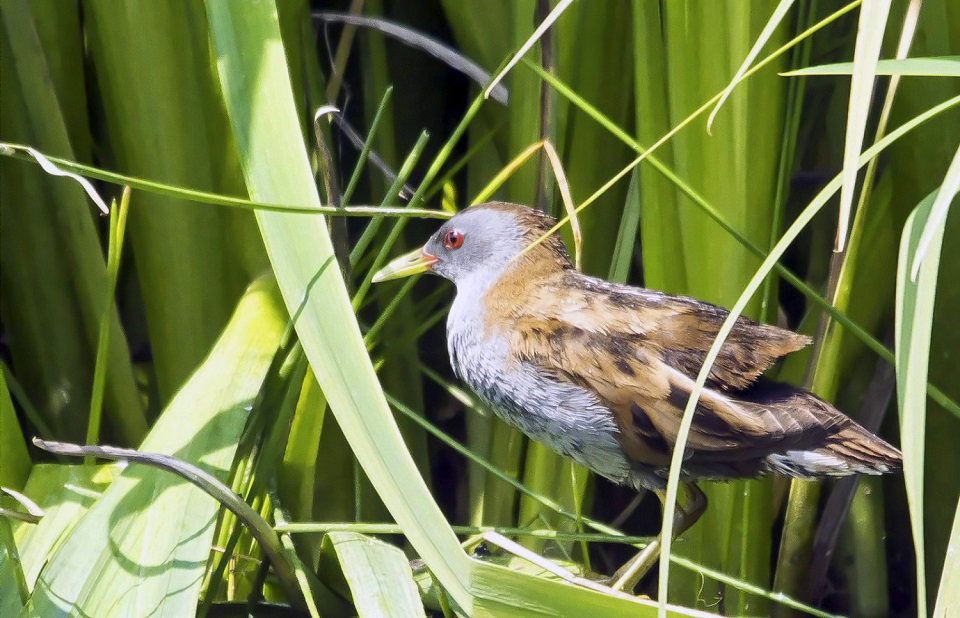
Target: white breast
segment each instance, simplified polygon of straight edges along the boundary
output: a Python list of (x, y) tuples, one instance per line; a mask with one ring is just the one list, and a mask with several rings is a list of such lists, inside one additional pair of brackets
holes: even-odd
[(482, 297), (485, 286), (461, 284), (447, 320), (448, 346), (451, 363), (456, 375), (470, 386), (506, 422), (518, 428), (531, 438), (584, 465), (593, 471), (618, 483), (635, 484), (630, 463), (624, 454), (617, 438), (617, 428), (611, 414), (592, 392), (565, 381), (560, 381), (541, 369), (527, 363), (507, 361), (508, 335), (502, 332), (485, 333)]

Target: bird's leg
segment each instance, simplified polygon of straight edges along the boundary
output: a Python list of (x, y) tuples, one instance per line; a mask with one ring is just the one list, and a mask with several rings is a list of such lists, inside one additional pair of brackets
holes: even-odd
[[(632, 593), (637, 584), (657, 561), (661, 550), (661, 540), (659, 536), (625, 564), (614, 574), (612, 588)], [(695, 484), (684, 484), (685, 502), (684, 506), (677, 505), (674, 516), (673, 535), (674, 539), (687, 530), (698, 520), (705, 510), (707, 502), (705, 495)], [(665, 507), (666, 492), (661, 490), (655, 490), (656, 494)]]

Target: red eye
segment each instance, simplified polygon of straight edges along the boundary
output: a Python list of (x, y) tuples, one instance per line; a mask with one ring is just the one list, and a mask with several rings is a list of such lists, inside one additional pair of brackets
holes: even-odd
[(449, 230), (445, 235), (443, 241), (443, 246), (447, 249), (458, 249), (462, 245), (463, 239), (463, 234), (455, 230)]

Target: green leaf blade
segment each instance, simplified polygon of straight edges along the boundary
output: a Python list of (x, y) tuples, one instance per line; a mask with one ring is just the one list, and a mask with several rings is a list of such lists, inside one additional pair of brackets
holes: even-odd
[[(296, 319), (296, 328), (313, 371), (346, 438), (377, 491), (410, 540), (455, 601), (466, 610), (471, 605), (467, 587), (470, 564), (420, 476), (389, 410), (362, 340), (340, 271), (334, 263), (332, 244), (323, 218), (258, 212), (258, 222), (285, 301)], [(274, 3), (264, 0), (239, 5), (221, 0), (206, 1), (223, 90), (248, 188), (253, 199), (314, 206), (320, 205), (296, 116)]]
[(896, 352), (897, 390), (901, 427), (901, 442), (904, 459), (904, 473), (917, 565), (917, 615), (926, 615), (926, 580), (925, 575), (923, 502), (926, 411), (926, 393), (925, 386), (928, 374), (937, 273), (944, 230), (943, 221), (937, 227), (928, 246), (926, 259), (922, 263), (918, 280), (913, 282), (910, 277), (910, 267), (916, 253), (925, 225), (930, 216), (939, 191), (935, 191), (926, 197), (911, 214), (905, 225), (901, 241), (897, 274), (896, 327)]
[(399, 548), (361, 534), (349, 532), (329, 532), (323, 542), (335, 553), (351, 591), (359, 617), (410, 617), (425, 616), (418, 589), (407, 558)]
[[(935, 57), (892, 59), (882, 59), (877, 62), (876, 75), (887, 76), (891, 75), (912, 76), (943, 77), (960, 77), (960, 56), (943, 56)], [(835, 63), (804, 68), (782, 73), (782, 75), (790, 77), (809, 76), (844, 75), (851, 75), (853, 68), (853, 63)]]
[[(30, 615), (59, 615), (81, 610), (92, 616), (184, 616), (195, 611), (219, 504), (196, 487), (164, 471), (140, 466), (126, 467), (65, 538), (41, 574), (26, 610)], [(200, 465), (224, 481), (248, 414), (276, 351), (286, 324), (286, 316), (273, 281), (264, 278), (251, 286), (214, 349), (166, 409), (141, 445), (139, 450), (170, 454)]]

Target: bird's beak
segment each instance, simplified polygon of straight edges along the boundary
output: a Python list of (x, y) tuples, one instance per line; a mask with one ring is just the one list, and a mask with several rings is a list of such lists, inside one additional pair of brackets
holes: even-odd
[(393, 260), (373, 276), (372, 281), (374, 283), (401, 278), (429, 271), (437, 261), (437, 257), (434, 256), (422, 249), (417, 249)]

